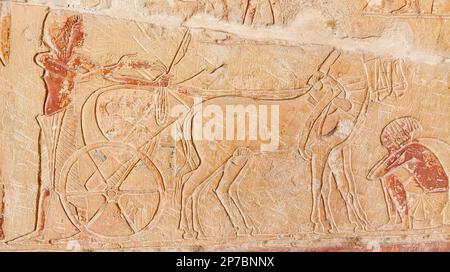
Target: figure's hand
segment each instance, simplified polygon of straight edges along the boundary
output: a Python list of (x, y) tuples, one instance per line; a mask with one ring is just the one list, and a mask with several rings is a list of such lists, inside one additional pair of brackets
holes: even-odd
[(383, 166), (383, 160), (382, 160), (374, 166), (368, 173), (366, 178), (369, 180), (374, 180), (382, 178), (385, 176), (386, 172)]
[(133, 56), (136, 54), (126, 54), (128, 55), (124, 55), (121, 57), (119, 59), (116, 63), (110, 65), (104, 66), (102, 70), (104, 75), (111, 75), (114, 71), (119, 69), (127, 65), (131, 56)]
[(170, 80), (173, 76), (169, 74), (163, 74), (158, 80), (159, 84), (161, 87), (165, 87), (169, 86)]

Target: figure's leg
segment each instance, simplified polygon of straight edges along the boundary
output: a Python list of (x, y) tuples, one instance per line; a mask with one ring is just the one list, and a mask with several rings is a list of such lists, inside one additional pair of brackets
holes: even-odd
[(34, 231), (25, 235), (19, 237), (7, 242), (10, 243), (15, 243), (28, 240), (39, 241), (44, 242), (43, 235), (46, 219), (48, 205), (50, 193), (50, 190), (46, 188), (41, 188), (39, 195), (38, 205), (37, 210), (38, 212), (36, 225)]
[[(4, 240), (5, 239), (4, 228), (3, 230), (4, 216), (4, 185), (0, 183), (0, 240)], [(1, 177), (1, 173), (0, 171), (0, 175)]]
[(244, 9), (244, 14), (242, 22), (242, 24), (249, 24), (249, 25), (253, 24), (255, 17), (257, 8), (257, 4), (256, 1), (258, 0), (247, 0)]
[(281, 13), (281, 9), (280, 5), (279, 0), (268, 0), (270, 7), (272, 15), (272, 24), (281, 23), (282, 19)]
[(421, 12), (420, 7), (419, 0), (409, 0), (408, 3), (409, 1), (409, 6), (410, 10), (416, 13), (420, 13)]
[(312, 207), (311, 220), (314, 225), (314, 232), (324, 232), (324, 227), (321, 221), (320, 209), (321, 191), (322, 184), (323, 170), (325, 165), (325, 161), (326, 161), (324, 157), (317, 154), (312, 155), (311, 163), (312, 193), (313, 203)]
[(335, 222), (331, 207), (331, 183), (333, 178), (332, 174), (328, 165), (326, 165), (324, 171), (322, 185), (321, 193), (324, 200), (325, 209), (325, 213), (326, 217), (329, 222), (331, 227), (330, 231), (331, 233), (335, 233), (339, 232), (339, 230)]
[(384, 176), (382, 179), (381, 177), (381, 182), (387, 208), (388, 218), (388, 222), (385, 223), (385, 225), (390, 225), (395, 224), (395, 219), (394, 215), (396, 214), (396, 210), (394, 207), (393, 201), (388, 190), (388, 182), (386, 178)]
[(403, 185), (398, 178), (394, 175), (389, 175), (387, 178), (387, 190), (391, 198), (395, 208), (396, 212), (400, 215), (402, 222), (405, 226), (405, 227), (409, 228), (409, 218), (406, 192)]
[(225, 0), (220, 0), (215, 2), (211, 0), (206, 0), (203, 4), (205, 12), (211, 14), (212, 14), (222, 20), (226, 20), (228, 15), (227, 8), (227, 4)]

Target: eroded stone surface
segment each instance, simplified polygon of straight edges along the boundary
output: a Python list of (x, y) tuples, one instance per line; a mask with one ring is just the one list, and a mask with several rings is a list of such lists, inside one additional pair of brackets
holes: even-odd
[(392, 251), (449, 250), (450, 212), (449, 201), (450, 152), (449, 95), (450, 41), (450, 4), (446, 0), (386, 1), (239, 0), (171, 1), (158, 0), (108, 1), (29, 0), (25, 1), (1, 1), (0, 24), (1, 135), (0, 170), (0, 224), (1, 250), (297, 250), (325, 251), (344, 250)]

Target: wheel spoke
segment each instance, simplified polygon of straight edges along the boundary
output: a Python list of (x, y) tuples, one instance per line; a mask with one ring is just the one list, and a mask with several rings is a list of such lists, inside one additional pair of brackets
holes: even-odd
[(135, 155), (129, 159), (118, 168), (106, 181), (109, 186), (110, 184), (116, 188), (120, 187), (121, 185), (128, 175), (140, 160), (141, 159), (136, 156)]
[(134, 233), (137, 233), (139, 230), (134, 224), (131, 219), (119, 203), (117, 203), (117, 205), (119, 208), (121, 212), (121, 213), (129, 226), (131, 227)]
[(91, 218), (93, 219), (88, 220), (87, 227), (88, 227), (94, 223), (95, 223), (95, 222), (103, 213), (106, 209), (108, 204), (110, 203), (106, 202), (97, 210), (97, 211), (93, 217)]
[(95, 171), (93, 175), (97, 172), (101, 175), (100, 176), (105, 183), (107, 184), (107, 180), (103, 173), (100, 169), (100, 165), (97, 165), (97, 164), (94, 159), (93, 159), (91, 154), (88, 151), (87, 155), (89, 158), (89, 160), (93, 165), (95, 169)]
[(120, 190), (119, 193), (121, 195), (140, 195), (151, 194), (160, 193), (160, 191), (155, 189), (156, 190)]
[(87, 191), (83, 192), (67, 192), (66, 195), (68, 197), (77, 197), (94, 196), (103, 196), (104, 194), (104, 192), (100, 191)]

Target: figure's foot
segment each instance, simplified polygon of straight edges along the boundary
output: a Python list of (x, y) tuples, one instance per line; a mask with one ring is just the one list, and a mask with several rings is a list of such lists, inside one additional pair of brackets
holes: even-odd
[(389, 220), (387, 223), (378, 228), (378, 230), (385, 231), (403, 230), (405, 229), (405, 227), (403, 223), (398, 223), (394, 221)]
[(239, 228), (241, 227), (236, 227), (235, 230), (236, 236), (239, 237), (252, 236), (254, 232), (254, 228), (252, 227), (247, 227)]
[(91, 244), (94, 243), (99, 242), (99, 240), (94, 238), (91, 236), (83, 232), (79, 232), (67, 238), (56, 239), (52, 239), (50, 242), (53, 244), (65, 244), (76, 241), (77, 242), (86, 242)]
[(182, 230), (184, 231), (183, 236), (182, 234), (183, 239), (192, 240), (197, 239), (198, 235), (199, 234), (195, 231), (191, 230)]
[(50, 239), (45, 238), (42, 232), (43, 231), (34, 231), (32, 232), (24, 235), (14, 239), (6, 242), (6, 244), (10, 245), (25, 244), (46, 244), (50, 243)]

